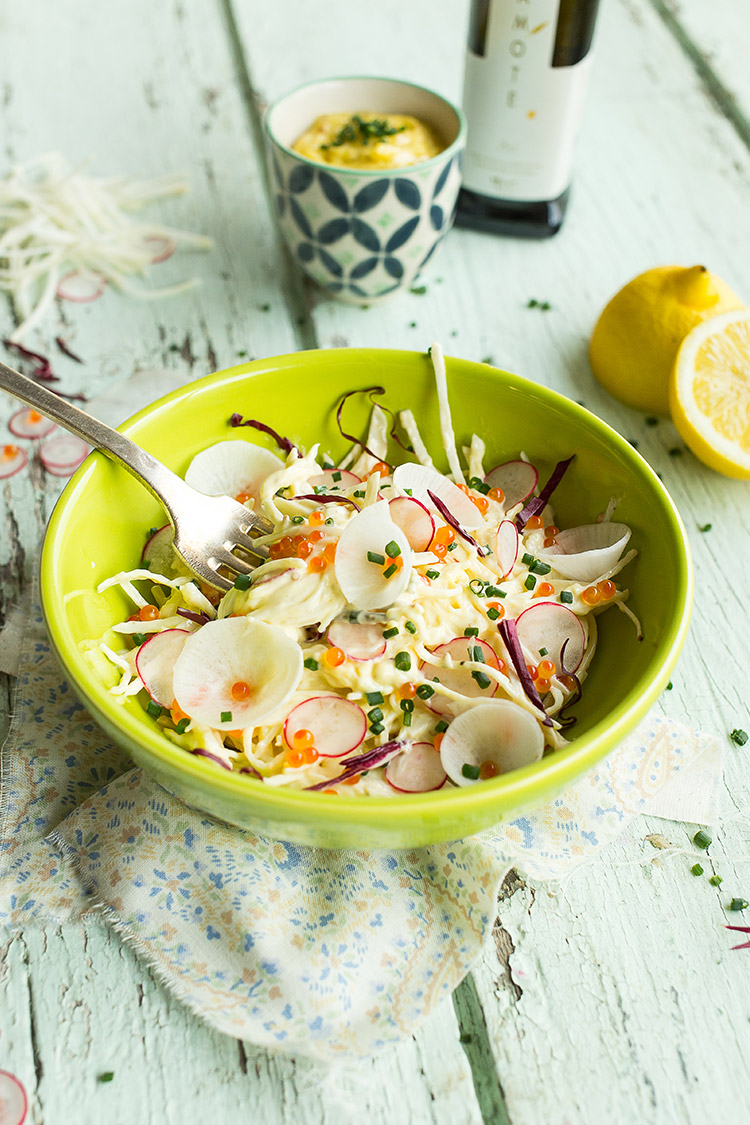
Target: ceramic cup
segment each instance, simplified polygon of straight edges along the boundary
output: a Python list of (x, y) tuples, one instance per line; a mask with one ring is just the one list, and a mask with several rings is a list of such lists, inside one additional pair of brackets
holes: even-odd
[[(460, 162), (466, 131), (462, 112), (438, 94), (408, 82), (384, 78), (351, 77), (326, 80), (305, 85), (278, 100), (267, 112), (265, 124), (278, 221), (293, 257), (303, 271), (337, 299), (356, 304), (370, 304), (411, 286), (452, 225), (461, 177)], [(418, 164), (394, 169), (346, 169), (315, 162), (293, 151), (292, 145), (320, 114), (363, 111), (410, 114), (432, 126), (447, 146), (438, 156)]]

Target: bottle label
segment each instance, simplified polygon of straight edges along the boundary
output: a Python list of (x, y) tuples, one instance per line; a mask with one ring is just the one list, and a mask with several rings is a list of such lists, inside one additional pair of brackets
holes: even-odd
[(547, 201), (557, 198), (570, 184), (574, 147), (584, 103), (591, 62), (590, 48), (598, 0), (473, 0), (463, 102), (468, 124), (468, 136), (463, 168), (463, 186), (484, 196), (521, 201)]

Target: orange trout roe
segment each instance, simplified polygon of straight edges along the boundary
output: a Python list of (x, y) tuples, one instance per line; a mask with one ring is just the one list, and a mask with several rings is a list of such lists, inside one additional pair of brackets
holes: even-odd
[(539, 676), (545, 679), (549, 679), (556, 674), (556, 666), (553, 661), (545, 659), (539, 662), (537, 669)]
[(595, 606), (601, 601), (602, 595), (597, 586), (590, 586), (585, 588), (581, 596), (583, 601), (590, 606)]
[(615, 583), (610, 580), (602, 580), (597, 584), (597, 588), (600, 593), (602, 600), (609, 600), (615, 595), (616, 591)]
[(304, 728), (300, 728), (293, 732), (289, 740), (291, 748), (297, 750), (305, 750), (313, 747), (314, 741), (314, 734), (308, 729)]
[(247, 699), (251, 692), (251, 685), (245, 681), (237, 681), (231, 686), (230, 693), (234, 701), (241, 701)]
[(339, 667), (345, 662), (346, 658), (344, 651), (340, 648), (332, 646), (323, 653), (321, 657), (321, 662), (327, 665), (331, 668)]
[(252, 497), (250, 493), (245, 491), (242, 491), (235, 496), (235, 500), (239, 503), (246, 504)]
[(470, 496), (471, 501), (482, 515), (486, 514), (489, 508), (489, 501), (483, 494), (478, 496)]
[(287, 751), (285, 758), (285, 764), (291, 768), (298, 768), (305, 764), (304, 757), (304, 752), (300, 750), (291, 749)]
[(311, 525), (318, 525), (324, 522), (325, 518), (325, 512), (321, 509), (316, 509), (310, 515), (308, 521)]
[(534, 598), (542, 597), (543, 598), (550, 597), (554, 592), (554, 587), (548, 582), (540, 582), (531, 596)]
[(139, 613), (139, 619), (144, 622), (155, 621), (159, 616), (159, 611), (157, 607), (152, 605), (147, 605), (140, 608)]
[(434, 736), (433, 741), (433, 745), (436, 751), (439, 751), (444, 737), (444, 732), (439, 732)]
[(16, 456), (20, 451), (18, 446), (11, 444), (7, 444), (3, 446), (2, 455), (2, 460), (10, 460)]
[(505, 492), (500, 488), (491, 488), (487, 494), (490, 499), (497, 502), (503, 502), (505, 498)]
[(385, 461), (378, 461), (366, 475), (366, 479), (376, 474), (382, 477), (390, 476), (390, 467)]
[(479, 780), (486, 780), (497, 776), (499, 771), (496, 763), (490, 760), (487, 760), (480, 764), (479, 775)]
[(525, 525), (525, 530), (537, 530), (543, 527), (543, 521), (540, 515), (531, 515)]
[(309, 559), (308, 565), (308, 569), (313, 572), (320, 573), (327, 569), (328, 563), (326, 559), (321, 555), (317, 555)]
[(397, 690), (397, 693), (400, 699), (414, 699), (417, 691), (416, 685), (410, 682), (402, 684)]

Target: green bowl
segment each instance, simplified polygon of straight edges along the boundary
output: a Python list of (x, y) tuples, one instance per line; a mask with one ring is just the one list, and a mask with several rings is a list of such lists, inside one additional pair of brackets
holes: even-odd
[[(545, 476), (559, 459), (576, 456), (553, 500), (561, 527), (593, 521), (613, 496), (618, 499), (617, 518), (629, 524), (638, 554), (620, 579), (631, 591), (629, 604), (642, 622), (645, 639), (638, 644), (632, 622), (614, 608), (599, 619), (599, 646), (583, 691), (573, 745), (533, 765), (481, 785), (389, 799), (326, 795), (268, 787), (248, 776), (228, 773), (171, 745), (135, 699), (118, 703), (85, 654), (86, 642), (100, 639), (108, 628), (133, 610), (119, 589), (97, 594), (96, 585), (117, 571), (137, 565), (148, 528), (164, 521), (162, 509), (137, 481), (98, 452), (91, 455), (69, 483), (52, 515), (41, 558), (42, 605), (53, 646), (74, 688), (104, 730), (154, 778), (185, 803), (225, 821), (278, 838), (321, 847), (410, 847), (467, 836), (553, 797), (612, 750), (638, 724), (669, 679), (688, 629), (693, 583), (688, 541), (675, 505), (654, 472), (624, 439), (588, 411), (554, 392), (483, 364), (448, 358), (448, 380), (455, 430), (459, 443), (475, 431), (487, 443), (487, 468), (524, 450)], [(411, 408), (440, 468), (439, 422), (431, 364), (425, 354), (375, 349), (339, 349), (304, 352), (245, 364), (197, 381), (159, 400), (130, 419), (121, 429), (181, 475), (199, 449), (239, 432), (228, 426), (233, 411), (257, 418), (306, 446), (320, 440), (322, 449), (341, 456), (347, 446), (336, 427), (335, 408), (340, 396), (351, 389), (383, 386), (390, 409)], [(345, 425), (349, 432), (364, 433), (370, 407), (364, 394), (347, 401)], [(241, 437), (266, 443), (266, 437), (245, 428)]]

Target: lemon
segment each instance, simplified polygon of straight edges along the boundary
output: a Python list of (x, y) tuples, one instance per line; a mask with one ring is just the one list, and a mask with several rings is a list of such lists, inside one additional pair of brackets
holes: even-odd
[(727, 312), (697, 325), (686, 337), (679, 349), (672, 374), (669, 391), (670, 408), (675, 426), (687, 445), (702, 462), (727, 476), (750, 479), (750, 309), (744, 308)]
[(730, 309), (741, 307), (742, 302), (725, 282), (702, 266), (684, 267), (670, 266), (651, 269), (634, 278), (617, 293), (603, 310), (594, 328), (589, 347), (589, 356), (594, 375), (604, 388), (625, 404), (652, 413), (669, 414), (669, 378), (679, 346), (690, 331), (700, 322)]

